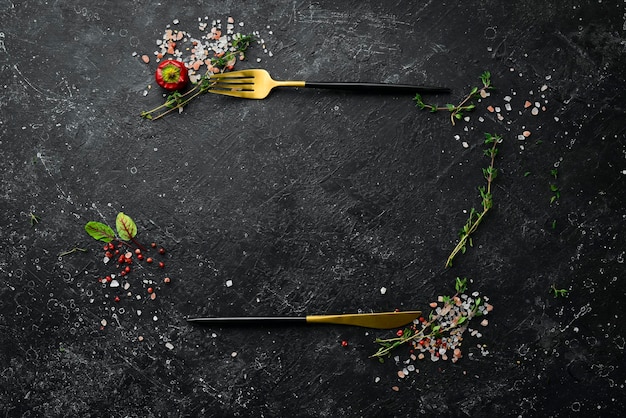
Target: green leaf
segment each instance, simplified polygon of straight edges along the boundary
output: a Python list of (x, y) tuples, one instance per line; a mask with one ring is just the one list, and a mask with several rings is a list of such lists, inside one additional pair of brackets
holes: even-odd
[(447, 105), (446, 103), (446, 107), (449, 111), (453, 112), (451, 111), (454, 111), (455, 107), (453, 104), (448, 103)]
[(457, 277), (455, 281), (455, 288), (457, 292), (457, 293), (461, 293), (465, 292), (467, 285), (467, 280), (466, 278), (460, 279), (462, 278)]
[(130, 217), (126, 215), (122, 212), (117, 214), (116, 222), (116, 226), (118, 234), (122, 240), (127, 241), (132, 240), (136, 236), (137, 232), (137, 228), (135, 223)]
[(479, 88), (477, 87), (475, 87), (471, 90), (470, 95), (474, 95), (478, 92)]
[(457, 325), (461, 325), (463, 323), (467, 320), (467, 317), (465, 316), (461, 316), (457, 323)]
[(85, 226), (85, 231), (93, 238), (107, 243), (115, 239), (115, 233), (112, 228), (105, 224), (99, 222), (93, 221), (89, 221)]
[(453, 116), (458, 120), (460, 120), (463, 116), (461, 112), (457, 113)]

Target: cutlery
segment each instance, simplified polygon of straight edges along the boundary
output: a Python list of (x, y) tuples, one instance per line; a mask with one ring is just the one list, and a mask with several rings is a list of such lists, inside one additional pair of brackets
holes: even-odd
[(403, 312), (388, 312), (353, 314), (321, 315), (310, 315), (302, 317), (209, 317), (187, 318), (187, 322), (200, 324), (221, 326), (224, 325), (238, 325), (242, 326), (247, 325), (292, 325), (315, 324), (336, 324), (356, 326), (379, 329), (390, 329), (399, 327), (411, 323), (421, 315), (421, 311), (405, 311)]
[(210, 76), (211, 83), (208, 89), (209, 92), (219, 94), (249, 99), (262, 99), (267, 97), (273, 88), (280, 87), (299, 87), (332, 89), (378, 93), (382, 92), (393, 93), (449, 93), (451, 89), (443, 87), (379, 83), (343, 82), (320, 82), (298, 81), (275, 81), (265, 69), (250, 69), (216, 74)]

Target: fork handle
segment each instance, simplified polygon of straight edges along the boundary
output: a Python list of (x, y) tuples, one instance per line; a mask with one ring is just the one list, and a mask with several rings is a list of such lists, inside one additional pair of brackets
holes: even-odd
[(312, 82), (306, 81), (303, 87), (355, 91), (378, 93), (429, 93), (433, 94), (442, 93), (449, 93), (452, 91), (449, 88), (433, 86), (424, 86), (401, 84), (373, 83), (349, 82)]

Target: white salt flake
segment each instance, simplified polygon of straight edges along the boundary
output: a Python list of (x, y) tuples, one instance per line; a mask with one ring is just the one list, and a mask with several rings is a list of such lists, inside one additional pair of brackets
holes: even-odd
[(233, 284), (232, 280), (227, 280), (225, 284), (227, 288), (228, 287), (231, 287)]
[(231, 355), (232, 358), (234, 358), (239, 354), (236, 352), (232, 352)]
[(112, 280), (110, 283), (110, 287), (115, 288), (120, 286), (120, 283), (116, 280)]
[(170, 350), (174, 349), (174, 345), (169, 342), (168, 341), (165, 345), (165, 347), (169, 349)]
[(380, 292), (382, 295), (386, 294), (387, 290), (387, 288), (385, 287), (381, 287)]

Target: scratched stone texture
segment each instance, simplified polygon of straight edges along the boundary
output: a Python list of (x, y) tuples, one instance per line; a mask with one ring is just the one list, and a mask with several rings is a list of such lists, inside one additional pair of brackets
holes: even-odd
[[(8, 417), (354, 417), (617, 416), (626, 407), (624, 357), (626, 182), (626, 2), (604, 0), (555, 2), (470, 0), (462, 2), (286, 1), (20, 1), (0, 0), (0, 415)], [(205, 94), (178, 113), (157, 121), (142, 120), (139, 113), (163, 103), (164, 97), (154, 80), (156, 42), (168, 26), (200, 35), (198, 21), (226, 20), (231, 15), (242, 33), (258, 32), (268, 51), (255, 42), (237, 69), (264, 67), (276, 78), (321, 81), (366, 81), (450, 86), (450, 96), (425, 96), (428, 102), (457, 104), (488, 69), (496, 89), (453, 127), (446, 112), (419, 111), (409, 95), (379, 95), (297, 89), (280, 89), (259, 102)], [(212, 328), (187, 325), (187, 316), (282, 315), (427, 309), (436, 296), (454, 293), (455, 277), (471, 278), (470, 289), (488, 296), (494, 308), (480, 338), (466, 336), (460, 362), (417, 360), (416, 370), (399, 379), (410, 353), (402, 347), (383, 363), (368, 357), (376, 351), (375, 338), (391, 338), (396, 332), (336, 326), (251, 328)], [(84, 233), (86, 221), (114, 224), (118, 211), (128, 214), (138, 223), (138, 241), (165, 246), (165, 270), (143, 263), (134, 264), (127, 290), (98, 283), (97, 279), (116, 272), (114, 263), (104, 264), (102, 245)], [(477, 187), (484, 183), (483, 133), (501, 134), (492, 208), (477, 231), (471, 247), (448, 268), (443, 267), (471, 207), (480, 207)], [(552, 286), (569, 290), (567, 297), (554, 297)], [(151, 300), (146, 288), (154, 287), (157, 297)]]

